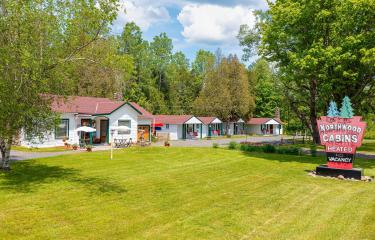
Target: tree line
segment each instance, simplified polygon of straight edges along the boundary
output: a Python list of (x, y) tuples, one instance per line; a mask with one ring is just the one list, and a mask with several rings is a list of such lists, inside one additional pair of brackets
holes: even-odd
[(174, 52), (172, 41), (165, 33), (155, 36), (151, 42), (145, 40), (139, 27), (133, 23), (126, 23), (121, 36), (113, 36), (110, 31), (111, 25), (116, 17), (119, 6), (118, 1), (114, 0), (73, 1), (69, 0), (55, 1), (38, 0), (34, 1), (14, 1), (2, 0), (0, 4), (0, 148), (2, 156), (0, 167), (9, 170), (9, 157), (11, 146), (15, 137), (22, 133), (29, 139), (42, 139), (46, 131), (52, 130), (59, 120), (59, 116), (50, 109), (53, 94), (64, 96), (73, 95), (105, 97), (113, 97), (115, 93), (122, 93), (124, 100), (137, 102), (154, 113), (163, 114), (183, 114), (198, 113), (202, 115), (214, 114), (221, 117), (226, 121), (240, 117), (249, 117), (254, 109), (254, 87), (247, 68), (234, 56), (223, 56), (218, 50), (215, 54), (204, 50), (198, 51), (195, 59), (191, 63), (182, 52)]
[(315, 142), (319, 142), (316, 119), (325, 113), (328, 103), (332, 100), (338, 102), (345, 96), (350, 96), (356, 114), (373, 118), (375, 107), (375, 30), (375, 2), (366, 0), (346, 1), (335, 0), (317, 1), (288, 0), (269, 2), (269, 10), (255, 12), (257, 22), (254, 28), (242, 25), (237, 39), (244, 48), (244, 60), (248, 60), (255, 52), (260, 58), (254, 63), (247, 67), (234, 55), (222, 56), (220, 49), (214, 53), (203, 50), (198, 51), (191, 63), (182, 52), (174, 52), (172, 40), (163, 32), (149, 41), (145, 40), (139, 27), (133, 23), (127, 23), (118, 37), (111, 34), (110, 27), (117, 15), (119, 5), (117, 0), (60, 0), (13, 1), (3, 0), (0, 4), (0, 148), (2, 156), (1, 168), (8, 169), (10, 148), (15, 137), (22, 131), (29, 138), (42, 138), (44, 132), (51, 129), (58, 121), (58, 116), (51, 111), (50, 104), (52, 100), (50, 94), (113, 97), (115, 93), (121, 93), (124, 100), (135, 101), (155, 114), (180, 114), (215, 115), (226, 121), (254, 116), (261, 117), (272, 117), (276, 108), (281, 109), (281, 115), (289, 129), (307, 129), (312, 133)]

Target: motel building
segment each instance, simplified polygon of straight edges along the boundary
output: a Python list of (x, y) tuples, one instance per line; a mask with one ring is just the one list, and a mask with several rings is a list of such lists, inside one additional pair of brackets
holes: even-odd
[(282, 135), (283, 131), (283, 126), (282, 128), (283, 122), (278, 118), (251, 118), (247, 123), (247, 131), (249, 134), (266, 135)]
[(202, 122), (203, 123), (202, 128), (203, 126), (202, 138), (208, 137), (212, 137), (224, 135), (224, 133), (223, 124), (221, 120), (216, 117), (211, 117), (213, 116), (209, 117), (198, 117)]
[(169, 140), (173, 140), (184, 139), (182, 140), (191, 139), (199, 139), (203, 137), (203, 122), (198, 118), (192, 115), (154, 115), (154, 123), (156, 135), (163, 136), (168, 136)]
[(226, 135), (245, 135), (245, 128), (246, 130), (245, 122), (244, 120), (240, 118), (240, 119), (227, 122), (228, 123), (223, 123), (223, 126), (224, 132), (227, 131)]
[[(106, 98), (71, 96), (65, 99), (59, 96), (55, 96), (51, 106), (53, 111), (60, 114), (60, 122), (53, 131), (45, 133), (43, 140), (31, 140), (26, 138), (25, 134), (21, 133), (19, 137), (19, 142), (21, 146), (42, 148), (47, 147), (62, 146), (66, 143), (73, 144), (106, 144), (118, 140), (125, 140), (135, 143), (141, 140), (151, 141), (151, 133), (168, 138), (170, 140), (190, 140), (223, 135), (242, 135), (248, 133), (262, 135), (279, 135), (283, 133), (282, 123), (279, 118), (252, 118), (247, 122), (241, 119), (225, 123), (216, 117), (212, 116), (208, 117), (197, 117), (193, 115), (154, 115), (146, 110), (135, 102), (131, 102), (117, 101)], [(76, 129), (83, 126), (87, 126), (95, 129), (95, 131), (90, 133), (86, 132), (77, 132)], [(114, 130), (122, 126), (126, 126), (128, 130)]]
[[(45, 147), (64, 146), (63, 140), (70, 144), (78, 144), (83, 141), (86, 144), (108, 144), (114, 139), (125, 139), (136, 143), (141, 136), (146, 140), (151, 141), (151, 126), (153, 118), (152, 114), (147, 111), (137, 104), (133, 102), (115, 101), (107, 98), (85, 97), (73, 96), (69, 97), (65, 100), (61, 97), (56, 96), (52, 104), (52, 110), (60, 115), (60, 123), (53, 131), (46, 133), (42, 141), (28, 140), (25, 135), (21, 133), (19, 140), (21, 146), (32, 147)], [(82, 126), (88, 126), (97, 130), (91, 133), (79, 132), (74, 130)], [(125, 126), (130, 129), (126, 131), (111, 131), (111, 129), (119, 126)]]

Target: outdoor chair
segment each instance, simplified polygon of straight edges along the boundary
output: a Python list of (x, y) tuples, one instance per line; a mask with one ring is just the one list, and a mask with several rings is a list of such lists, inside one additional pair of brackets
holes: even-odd
[(130, 147), (132, 144), (132, 138), (128, 138), (130, 139), (126, 142), (125, 147)]
[(82, 148), (86, 148), (86, 143), (84, 139), (80, 139), (79, 142), (79, 147)]

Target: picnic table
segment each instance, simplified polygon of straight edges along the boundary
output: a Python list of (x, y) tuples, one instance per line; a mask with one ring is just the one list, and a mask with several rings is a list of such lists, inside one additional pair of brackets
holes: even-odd
[(114, 139), (114, 147), (117, 148), (121, 148), (130, 147), (132, 143), (132, 139), (130, 138), (131, 139), (126, 139), (116, 138), (118, 139)]

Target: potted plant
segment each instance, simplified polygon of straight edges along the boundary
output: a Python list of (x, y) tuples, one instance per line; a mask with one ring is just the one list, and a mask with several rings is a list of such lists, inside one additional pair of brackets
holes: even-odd
[(92, 145), (88, 145), (87, 144), (86, 149), (88, 152), (92, 152), (93, 145), (92, 147)]
[(164, 146), (169, 147), (170, 146), (169, 139), (169, 133), (164, 143)]
[(72, 147), (73, 150), (77, 150), (78, 148), (78, 144), (73, 144)]

